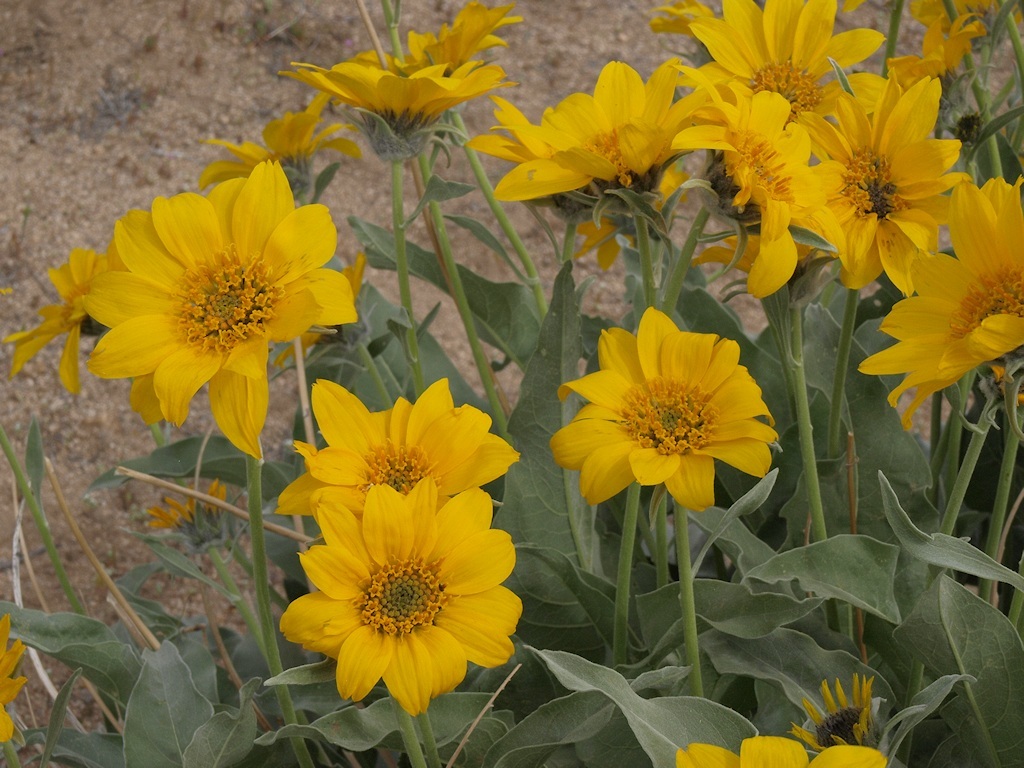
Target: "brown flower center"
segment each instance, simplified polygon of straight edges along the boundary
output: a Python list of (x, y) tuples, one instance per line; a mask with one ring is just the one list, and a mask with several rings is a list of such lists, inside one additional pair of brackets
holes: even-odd
[(876, 155), (872, 149), (863, 147), (856, 150), (843, 178), (842, 194), (856, 207), (858, 215), (863, 216), (875, 214), (879, 220), (885, 218), (891, 213), (907, 208), (907, 202), (899, 196), (897, 186), (891, 179), (890, 163), (886, 157)]
[(661, 378), (649, 380), (646, 385), (636, 386), (627, 393), (621, 414), (627, 434), (643, 448), (656, 448), (661, 455), (682, 454), (701, 449), (711, 441), (718, 412), (700, 388), (688, 389), (679, 381)]
[(447, 596), (444, 592), (445, 585), (440, 582), (436, 564), (427, 565), (418, 559), (388, 564), (371, 577), (370, 583), (360, 602), (363, 623), (374, 629), (392, 636), (411, 633), (415, 627), (432, 624), (436, 615), (447, 603)]
[(787, 99), (791, 105), (790, 121), (794, 121), (801, 112), (814, 110), (822, 100), (822, 89), (811, 75), (795, 68), (790, 62), (766, 64), (756, 71), (751, 78), (750, 86), (755, 93), (765, 91), (778, 93)]
[(375, 446), (365, 458), (369, 466), (369, 481), (367, 488), (372, 485), (388, 485), (403, 494), (408, 494), (422, 478), (434, 476), (426, 453), (418, 446), (397, 446), (388, 439), (384, 444)]
[(274, 317), (274, 305), (284, 297), (284, 290), (269, 281), (266, 268), (259, 258), (244, 264), (232, 243), (217, 256), (217, 266), (201, 265), (188, 270), (182, 278), (183, 286), (179, 293), (179, 326), (187, 342), (206, 351), (229, 352), (239, 344), (252, 338), (265, 335), (265, 323)]
[(996, 274), (981, 278), (981, 284), (971, 286), (959, 307), (950, 318), (950, 337), (954, 340), (961, 339), (980, 325), (983, 320), (990, 316), (1003, 314), (1024, 317), (1024, 273), (1011, 269), (1005, 269)]
[(825, 748), (840, 745), (857, 745), (862, 743), (863, 729), (859, 727), (862, 710), (862, 707), (846, 707), (828, 715), (822, 721), (815, 729), (815, 738), (821, 748)]

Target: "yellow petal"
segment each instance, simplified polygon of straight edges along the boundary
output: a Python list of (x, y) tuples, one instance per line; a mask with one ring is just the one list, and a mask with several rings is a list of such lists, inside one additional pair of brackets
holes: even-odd
[(808, 762), (807, 754), (803, 746), (795, 740), (781, 737), (758, 736), (746, 739), (741, 743), (740, 760), (740, 765), (769, 766), (776, 768), (807, 768)]
[(416, 716), (426, 711), (429, 705), (433, 686), (434, 664), (452, 663), (451, 658), (434, 660), (430, 656), (428, 650), (418, 639), (415, 633), (400, 636), (390, 643), (393, 648), (392, 656), (382, 675), (389, 692), (402, 708), (411, 715)]
[(363, 512), (363, 533), (368, 552), (376, 563), (385, 564), (393, 560), (402, 561), (410, 558), (415, 537), (414, 524), (414, 511), (401, 493), (386, 485), (374, 485), (368, 490)]
[(634, 444), (619, 424), (602, 420), (577, 418), (556, 432), (552, 437), (550, 443), (554, 459), (559, 466), (569, 469), (580, 470), (587, 458), (597, 451), (617, 442), (623, 444), (623, 450), (628, 452)]
[(423, 647), (430, 662), (428, 669), (431, 675), (430, 697), (434, 698), (455, 689), (465, 678), (467, 670), (467, 652), (457, 638), (444, 629), (436, 626), (425, 626), (411, 634)]
[(88, 367), (91, 372), (102, 378), (124, 378), (153, 373), (168, 357), (168, 350), (179, 344), (177, 330), (172, 319), (165, 316), (141, 316), (129, 320), (117, 326), (102, 337), (89, 358)]
[(636, 445), (631, 441), (622, 441), (591, 452), (586, 458), (580, 471), (580, 489), (589, 504), (597, 504), (610, 498), (624, 489), (635, 479), (629, 462), (629, 456)]
[(515, 564), (515, 549), (510, 536), (506, 531), (492, 529), (469, 536), (445, 555), (438, 576), (445, 585), (446, 592), (458, 595), (479, 593), (497, 586), (511, 574)]
[(313, 269), (321, 268), (335, 253), (337, 246), (337, 231), (328, 209), (320, 203), (302, 206), (287, 213), (268, 236), (263, 252), (268, 265), (273, 265), (270, 279), (284, 285)]
[[(222, 370), (211, 377), (210, 384), (210, 404), (212, 413), (219, 428), (236, 447), (251, 456), (263, 458), (259, 439), (266, 417), (269, 400), (268, 381), (266, 377), (250, 378), (230, 371)], [(158, 369), (155, 379), (158, 394), (160, 390), (161, 369)]]
[(678, 750), (676, 757), (676, 768), (741, 768), (739, 756), (719, 746), (707, 744), (691, 744), (684, 750)]
[(100, 274), (93, 279), (89, 292), (85, 297), (85, 306), (88, 314), (102, 324), (112, 328), (135, 317), (146, 315), (169, 315), (173, 313), (174, 304), (171, 294), (166, 287), (129, 272), (114, 271)]
[(679, 329), (667, 315), (653, 308), (648, 308), (641, 318), (637, 334), (637, 349), (640, 362), (646, 380), (660, 376), (661, 347), (664, 340), (671, 335), (679, 333)]
[(266, 162), (256, 166), (238, 194), (232, 213), (232, 228), (233, 240), (242, 259), (246, 261), (263, 252), (272, 233), (295, 208), (294, 201), (288, 180), (279, 164)]
[[(182, 264), (188, 267), (205, 264), (213, 264), (213, 258), (224, 246), (219, 221), (212, 205), (205, 197), (192, 193), (183, 193), (170, 198), (157, 197), (152, 203), (152, 223), (164, 247)], [(129, 268), (133, 268), (126, 257), (122, 255)], [(119, 253), (125, 254), (118, 243)]]
[(632, 472), (637, 482), (643, 485), (657, 485), (665, 481), (679, 470), (680, 464), (680, 456), (676, 454), (662, 455), (654, 448), (643, 448), (631, 451), (629, 461)]
[(321, 546), (312, 546), (308, 551), (299, 553), (299, 560), (306, 574), (319, 590), (336, 600), (358, 600), (363, 594), (362, 584), (369, 581), (371, 575), (365, 562), (355, 556), (343, 546)]
[(698, 455), (685, 455), (680, 457), (679, 471), (665, 480), (665, 484), (669, 492), (680, 505), (694, 511), (701, 511), (714, 504), (714, 461), (710, 456)]
[(337, 687), (341, 697), (355, 701), (362, 700), (373, 688), (391, 664), (397, 643), (384, 633), (379, 633), (370, 627), (364, 625), (355, 629), (342, 644), (338, 654), (338, 665), (336, 675)]
[(384, 442), (384, 434), (370, 416), (370, 412), (359, 399), (336, 383), (321, 379), (316, 382), (312, 389), (312, 407), (320, 430), (328, 444), (334, 447), (346, 447), (360, 455), (366, 455), (374, 446)]
[(435, 624), (452, 634), (464, 648), (468, 660), (477, 665), (490, 668), (506, 663), (514, 652), (514, 647), (510, 637), (514, 632), (522, 613), (522, 603), (518, 596), (506, 588), (500, 586), (478, 594), (460, 596), (442, 609), (435, 619)]
[(825, 750), (811, 761), (810, 768), (884, 768), (888, 763), (887, 758), (878, 750), (860, 746), (834, 746)]

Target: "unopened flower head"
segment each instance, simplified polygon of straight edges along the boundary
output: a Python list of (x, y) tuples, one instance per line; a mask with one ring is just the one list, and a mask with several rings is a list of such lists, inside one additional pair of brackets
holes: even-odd
[(45, 306), (38, 311), (44, 320), (35, 328), (10, 334), (2, 342), (15, 344), (10, 378), (15, 376), (29, 360), (51, 341), (62, 334), (67, 334), (59, 366), (60, 379), (65, 388), (74, 395), (80, 392), (79, 361), (79, 345), (82, 334), (97, 334), (98, 330), (85, 308), (85, 298), (92, 288), (94, 277), (108, 269), (108, 257), (89, 249), (73, 249), (67, 262), (57, 268), (49, 270), (49, 277), (63, 302), (59, 304)]
[(6, 706), (14, 700), (27, 681), (27, 677), (21, 676), (15, 677), (24, 648), (22, 640), (15, 640), (11, 647), (7, 647), (10, 631), (10, 614), (5, 614), (0, 619), (0, 743), (10, 741), (14, 734), (14, 722), (6, 710)]
[(296, 208), (290, 186), (279, 164), (263, 162), (247, 178), (222, 182), (205, 197), (189, 193), (154, 200), (152, 212), (132, 211), (118, 223), (115, 232), (116, 248), (128, 271), (98, 275), (85, 304), (89, 313), (112, 330), (100, 339), (89, 361), (90, 371), (104, 378), (133, 377), (133, 404), (150, 419), (155, 402), (162, 417), (179, 426), (187, 417), (192, 396), (209, 381), (211, 410), (219, 427), (234, 445), (252, 456), (261, 457), (259, 438), (268, 408), (267, 363), (270, 343), (291, 340), (315, 325), (330, 325), (356, 321), (351, 285), (339, 271), (322, 267), (335, 252), (337, 233), (329, 212), (322, 204)]
[(402, 397), (387, 411), (372, 412), (354, 395), (332, 381), (318, 380), (312, 389), (312, 407), (320, 431), (328, 446), (320, 451), (313, 445), (296, 441), (296, 448), (305, 459), (306, 471), (279, 495), (278, 514), (314, 514), (320, 521), (338, 506), (360, 513), (370, 488), (383, 484), (407, 495), (424, 478), (435, 482), (442, 497), (449, 497), (469, 488), (481, 486), (504, 474), (520, 455), (503, 439), (490, 433), (491, 418), (470, 404), (455, 407), (446, 378), (433, 383), (413, 404)]
[(331, 97), (322, 93), (315, 96), (308, 106), (301, 112), (290, 112), (268, 123), (263, 130), (263, 146), (249, 141), (239, 144), (217, 139), (209, 139), (206, 143), (222, 146), (235, 156), (235, 160), (218, 160), (210, 163), (201, 174), (199, 184), (201, 188), (233, 178), (246, 178), (260, 162), (271, 161), (280, 162), (293, 185), (293, 191), (298, 197), (309, 190), (313, 156), (320, 151), (336, 151), (355, 158), (361, 157), (361, 151), (355, 143), (336, 134), (343, 130), (356, 130), (353, 125), (337, 123), (321, 126), (321, 114)]
[(386, 484), (370, 488), (360, 517), (345, 509), (320, 519), (324, 542), (299, 555), (308, 578), (320, 590), (294, 600), (281, 618), (281, 630), (287, 639), (337, 660), (336, 685), (342, 698), (362, 701), (381, 679), (396, 702), (412, 716), (426, 711), (431, 699), (454, 689), (465, 678), (468, 663), (490, 668), (506, 663), (514, 651), (511, 637), (523, 612), (520, 599), (500, 584), (512, 573), (516, 551), (508, 532), (491, 529), (492, 501), (482, 489), (469, 489), (438, 506), (440, 500), (435, 484), (427, 478), (405, 496)]
[(643, 314), (637, 335), (615, 328), (602, 332), (598, 348), (600, 370), (560, 386), (559, 395), (563, 399), (574, 391), (588, 401), (570, 423), (556, 432), (550, 442), (557, 464), (580, 472), (580, 490), (591, 505), (607, 500), (635, 481), (643, 485), (664, 484), (678, 503), (698, 512), (714, 504), (714, 459), (719, 459), (753, 476), (764, 477), (771, 464), (769, 444), (777, 439), (777, 432), (758, 418), (771, 418), (756, 382), (739, 362), (739, 344), (715, 335), (681, 332), (668, 316), (652, 308)]
[(871, 689), (874, 678), (854, 674), (852, 684), (852, 698), (848, 698), (840, 680), (835, 680), (834, 693), (827, 680), (822, 682), (821, 691), (823, 706), (821, 710), (807, 698), (803, 698), (803, 705), (811, 721), (813, 731), (793, 723), (790, 733), (803, 741), (816, 751), (839, 745), (855, 745), (873, 747), (877, 745), (877, 735), (874, 731), (874, 716)]
[(915, 394), (903, 416), (904, 427), (910, 428), (912, 414), (930, 395), (955, 383), (966, 373), (983, 364), (1005, 365), (1006, 359), (1024, 345), (1024, 254), (1018, 244), (1024, 241), (1024, 220), (1020, 196), (1022, 179), (1011, 185), (1001, 179), (991, 179), (980, 189), (968, 182), (955, 187), (949, 209), (949, 230), (957, 258), (940, 253), (920, 260), (915, 266), (914, 283), (917, 294), (896, 304), (882, 323), (879, 329), (898, 340), (896, 344), (866, 359), (859, 368), (868, 375), (907, 374), (903, 381), (890, 393), (889, 401), (894, 407), (903, 393), (916, 387)]

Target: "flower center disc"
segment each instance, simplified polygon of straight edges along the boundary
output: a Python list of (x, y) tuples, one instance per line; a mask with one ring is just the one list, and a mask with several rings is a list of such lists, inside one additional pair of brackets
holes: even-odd
[(681, 382), (662, 378), (649, 380), (646, 386), (635, 387), (627, 393), (622, 414), (627, 434), (643, 448), (655, 448), (662, 455), (682, 454), (700, 449), (710, 442), (718, 412), (700, 389), (688, 390)]
[[(785, 162), (776, 148), (763, 135), (753, 132), (744, 132), (736, 142), (737, 152), (743, 163), (747, 165), (755, 178), (757, 186), (763, 188), (769, 199), (785, 202), (793, 202), (791, 187), (792, 178), (786, 171)], [(735, 182), (742, 188), (750, 182), (742, 178), (743, 174), (741, 169), (733, 167), (731, 174)]]
[(1001, 314), (1024, 317), (1024, 273), (1006, 268), (995, 275), (982, 278), (982, 286), (972, 286), (958, 309), (950, 318), (950, 334), (953, 339), (961, 339), (980, 325), (985, 318)]
[(229, 352), (240, 343), (265, 334), (264, 325), (274, 316), (273, 305), (284, 296), (284, 290), (268, 282), (266, 267), (259, 258), (249, 263), (242, 263), (232, 243), (217, 256), (218, 265), (214, 266), (202, 265), (188, 270), (182, 278), (184, 285), (179, 295), (180, 303), (179, 325), (188, 343), (205, 351)]
[(837, 745), (855, 745), (860, 744), (861, 740), (858, 727), (862, 710), (858, 707), (846, 707), (828, 715), (816, 728), (815, 735), (820, 747), (825, 748)]
[(395, 446), (389, 439), (385, 444), (375, 446), (371, 453), (365, 457), (369, 467), (369, 481), (367, 488), (371, 485), (388, 485), (407, 496), (421, 479), (432, 476), (428, 459), (424, 451), (418, 446)]
[(875, 214), (879, 220), (886, 218), (890, 213), (902, 210), (907, 207), (906, 202), (897, 194), (898, 188), (892, 181), (889, 161), (885, 156), (877, 156), (869, 147), (856, 150), (844, 176), (842, 193), (856, 208), (859, 216)]
[(392, 636), (411, 633), (415, 627), (432, 624), (435, 616), (448, 601), (434, 567), (426, 565), (420, 560), (410, 560), (386, 565), (372, 577), (361, 603), (363, 623), (379, 631)]
[(595, 136), (584, 145), (585, 149), (606, 159), (616, 167), (618, 184), (629, 189), (633, 183), (632, 171), (623, 159), (617, 128), (609, 132)]
[(765, 91), (778, 93), (787, 99), (791, 105), (790, 121), (794, 120), (801, 112), (814, 110), (822, 100), (822, 89), (814, 78), (805, 72), (795, 69), (790, 62), (766, 64), (755, 72), (751, 79), (750, 86), (754, 93)]

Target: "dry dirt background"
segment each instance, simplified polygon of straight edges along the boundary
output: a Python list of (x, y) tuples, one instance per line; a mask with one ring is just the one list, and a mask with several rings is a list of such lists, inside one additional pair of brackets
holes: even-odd
[[(45, 270), (63, 263), (72, 247), (106, 248), (115, 221), (131, 208), (148, 209), (154, 197), (195, 190), (202, 167), (222, 153), (199, 143), (206, 138), (258, 141), (263, 124), (284, 112), (302, 109), (313, 93), (305, 86), (276, 74), (295, 60), (328, 66), (370, 46), (353, 0), (0, 0), (0, 285), (13, 287), (14, 295), (0, 298), (0, 337), (36, 324), (38, 307), (58, 301)], [(96, 380), (83, 370), (91, 342), (82, 344), (83, 392), (75, 398), (62, 389), (56, 371), (62, 342), (58, 339), (8, 382), (12, 346), (0, 344), (0, 421), (21, 453), (31, 418), (39, 419), (46, 455), (53, 461), (72, 509), (104, 565), (115, 577), (148, 558), (127, 530), (141, 530), (145, 508), (156, 495), (139, 486), (82, 497), (90, 481), (122, 460), (146, 453), (154, 447), (149, 432), (128, 407), (128, 382)], [(495, 50), (495, 58), (520, 86), (502, 93), (536, 122), (544, 108), (574, 91), (590, 91), (602, 65), (611, 60), (627, 61), (646, 78), (682, 39), (651, 34), (648, 23), (654, 3), (613, 0), (519, 0), (515, 11), (525, 22), (501, 30), (510, 48)], [(325, 199), (339, 225), (341, 257), (351, 257), (357, 245), (344, 220), (351, 214), (388, 226), (390, 199), (386, 168), (368, 150), (362, 160), (346, 159)], [(113, 617), (103, 589), (75, 543), (48, 490), (44, 501), (59, 550), (91, 614), (108, 621)], [(11, 541), (15, 518), (12, 477), (0, 461), (0, 599), (12, 599)], [(462, 2), (405, 0), (404, 19), (419, 30), (435, 30), (455, 16)], [(556, 261), (533, 219), (515, 206), (512, 216), (533, 250), (549, 290)], [(67, 609), (26, 514), (27, 544), (52, 610)], [(508, 272), (471, 239), (457, 238), (457, 259), (492, 277), (510, 279)], [(264, 440), (269, 459), (288, 451), (287, 428), (294, 399), (288, 389), (280, 393), (281, 414)], [(458, 317), (449, 307), (432, 328), (445, 344), (466, 360)], [(622, 275), (613, 270), (598, 278), (589, 299), (613, 313)], [(480, 99), (464, 112), (471, 133), (484, 132), (493, 124), (489, 102)], [(198, 397), (181, 434), (202, 434), (210, 424), (207, 405)], [(44, 717), (45, 697), (29, 668), (32, 710), (18, 709), (31, 726)], [(416, 288), (419, 317), (443, 296), (421, 285)], [(873, 26), (885, 18), (881, 5), (868, 6), (855, 17), (862, 26)], [(88, 697), (78, 691), (71, 707), (88, 718), (92, 712)], [(395, 296), (392, 277), (382, 274), (369, 277), (380, 290)], [(480, 197), (464, 200), (468, 214), (489, 217)], [(187, 588), (173, 599), (195, 611), (195, 597)], [(39, 606), (22, 570), (26, 606)], [(59, 687), (65, 673), (57, 664), (46, 664)], [(590, 274), (600, 273), (589, 259), (579, 265)], [(466, 170), (458, 166), (443, 176), (460, 177)], [(381, 32), (380, 11), (368, 0)], [(467, 379), (475, 381), (474, 368), (466, 366)], [(493, 162), (493, 179), (503, 171)]]

